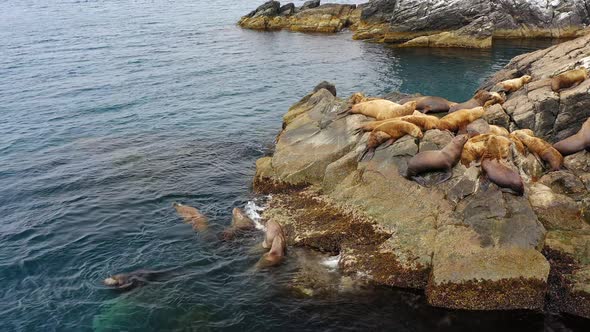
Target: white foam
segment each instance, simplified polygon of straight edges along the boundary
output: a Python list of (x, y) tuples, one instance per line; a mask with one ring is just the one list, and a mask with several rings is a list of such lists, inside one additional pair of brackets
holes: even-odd
[[(262, 219), (261, 214), (266, 208), (266, 206), (259, 205), (254, 201), (248, 201), (245, 206), (244, 210), (248, 217), (254, 221), (255, 226), (258, 230), (265, 231), (266, 231), (266, 228), (261, 222)], [(271, 197), (269, 195), (267, 199)]]
[(340, 254), (336, 256), (331, 256), (326, 258), (321, 261), (321, 264), (331, 270), (336, 270), (338, 267), (339, 262), (341, 258), (341, 256)]

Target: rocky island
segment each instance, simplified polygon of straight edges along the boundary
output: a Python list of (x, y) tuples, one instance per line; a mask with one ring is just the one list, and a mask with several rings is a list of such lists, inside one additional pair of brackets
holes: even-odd
[(277, 1), (268, 1), (250, 13), (241, 18), (238, 24), (245, 28), (260, 30), (277, 30), (284, 29), (293, 31), (331, 33), (347, 28), (354, 31), (353, 38), (386, 43), (395, 43), (403, 47), (448, 47), (487, 48), (491, 47), (493, 38), (568, 38), (577, 37), (587, 33), (587, 28), (590, 21), (590, 4), (585, 0), (559, 0), (549, 1), (527, 0), (438, 0), (432, 1), (410, 0), (405, 1), (393, 0), (371, 0), (367, 3), (359, 5), (335, 4), (321, 4), (319, 0), (310, 0), (298, 9), (292, 2), (284, 5)]
[[(453, 139), (452, 131), (435, 129), (425, 130), (420, 140), (407, 134), (387, 147), (376, 151), (372, 159), (359, 161), (359, 156), (365, 148), (369, 134), (353, 135), (354, 130), (370, 118), (360, 114), (337, 115), (351, 106), (349, 98), (338, 98), (334, 85), (324, 82), (287, 111), (273, 154), (257, 160), (254, 190), (272, 196), (262, 218), (276, 221), (284, 226), (288, 244), (340, 255), (339, 266), (341, 271), (355, 279), (391, 286), (424, 290), (428, 302), (433, 306), (474, 310), (532, 309), (568, 313), (590, 319), (590, 153), (585, 150), (566, 156), (558, 170), (550, 170), (539, 155), (515, 143), (509, 143), (509, 161), (525, 183), (522, 196), (508, 192), (484, 179), (481, 165), (459, 163), (453, 167), (451, 180), (427, 188), (404, 177), (410, 159), (420, 152), (441, 149)], [(506, 93), (505, 102), (484, 106), (484, 125), (494, 125), (511, 134), (524, 130), (551, 144), (576, 134), (590, 115), (590, 80), (557, 92), (552, 90), (551, 78), (574, 67), (587, 66), (590, 53), (590, 35), (517, 57), (482, 85), (479, 89), (491, 91), (503, 81), (529, 75), (530, 79), (518, 90)], [(397, 102), (408, 95), (393, 92), (381, 98)]]

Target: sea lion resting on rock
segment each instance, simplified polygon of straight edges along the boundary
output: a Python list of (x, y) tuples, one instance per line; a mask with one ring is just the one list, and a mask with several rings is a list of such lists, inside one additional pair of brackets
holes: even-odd
[(399, 103), (405, 103), (411, 101), (417, 101), (416, 109), (420, 111), (425, 114), (431, 112), (433, 113), (438, 112), (448, 112), (451, 107), (457, 104), (446, 99), (441, 97), (433, 96), (423, 96), (419, 97), (402, 98)]
[(360, 92), (356, 92), (349, 97), (348, 102), (349, 106), (352, 107), (352, 106), (363, 102), (375, 100), (384, 99), (373, 97), (368, 97), (364, 95), (364, 94)]
[(477, 107), (472, 109), (464, 109), (447, 115), (440, 119), (439, 125), (438, 129), (451, 131), (456, 132), (460, 129), (465, 127), (472, 122), (484, 116), (484, 107)]
[(489, 134), (490, 133), (498, 136), (509, 137), (509, 132), (506, 128), (495, 125), (491, 125), (489, 126), (490, 130)]
[(553, 147), (557, 150), (564, 156), (570, 155), (576, 153), (585, 149), (588, 151), (590, 148), (590, 117), (583, 124), (580, 130), (575, 134), (569, 137), (554, 144)]
[(394, 121), (403, 121), (411, 123), (417, 126), (424, 131), (437, 128), (439, 123), (439, 119), (434, 116), (429, 116), (421, 113), (418, 115), (415, 114), (392, 119), (377, 121), (371, 121), (363, 123), (362, 125), (353, 131), (354, 134), (358, 134), (363, 132), (372, 131), (381, 125), (387, 122)]
[(206, 216), (199, 212), (196, 208), (186, 205), (178, 203), (174, 203), (173, 206), (176, 210), (179, 215), (183, 218), (185, 222), (191, 224), (195, 230), (200, 231), (198, 232), (205, 231), (208, 227), (208, 220)]
[(463, 149), (461, 155), (461, 162), (464, 166), (468, 167), (474, 162), (478, 162), (482, 158), (486, 151), (487, 147), (487, 142), (489, 138), (493, 134), (481, 134), (483, 135), (478, 135), (471, 138), (464, 144)]
[(390, 121), (380, 125), (373, 130), (369, 136), (366, 149), (364, 151), (360, 156), (358, 160), (361, 161), (367, 156), (369, 160), (373, 157), (375, 149), (382, 144), (385, 143), (385, 147), (389, 146), (398, 139), (406, 135), (407, 134), (417, 138), (422, 138), (423, 136), (421, 129), (417, 126), (409, 122), (399, 121)]
[(264, 248), (270, 248), (269, 252), (264, 254), (258, 263), (258, 267), (268, 267), (275, 266), (281, 264), (284, 259), (286, 252), (286, 242), (285, 238), (284, 233), (280, 224), (272, 220), (269, 220), (266, 226), (267, 228), (263, 245)]
[(501, 188), (508, 189), (520, 196), (524, 194), (524, 185), (519, 173), (509, 167), (502, 162), (498, 160), (484, 157), (481, 163), (482, 168), (489, 180), (497, 185)]
[(173, 270), (162, 270), (158, 271), (150, 270), (138, 270), (128, 273), (116, 274), (107, 278), (103, 280), (103, 284), (117, 290), (127, 291), (139, 286), (142, 286), (146, 284), (151, 281), (153, 281), (165, 274)]
[(491, 159), (498, 160), (506, 160), (510, 159), (510, 156), (512, 141), (506, 137), (495, 135), (491, 135), (488, 139), (486, 143), (486, 153), (484, 157)]
[(424, 186), (424, 181), (416, 176), (426, 172), (435, 171), (446, 171), (447, 175), (441, 180), (438, 183), (448, 180), (452, 175), (452, 169), (460, 159), (464, 144), (467, 142), (467, 135), (458, 135), (451, 140), (443, 149), (436, 151), (424, 151), (417, 154), (409, 160), (406, 175), (407, 178), (412, 179)]
[(529, 83), (532, 79), (533, 78), (529, 75), (524, 75), (519, 78), (511, 79), (500, 82), (496, 84), (492, 91), (496, 92), (500, 91), (507, 92), (514, 92), (522, 88), (525, 84)]
[(522, 142), (530, 151), (534, 153), (544, 161), (548, 163), (550, 167), (550, 171), (555, 171), (560, 170), (563, 164), (563, 156), (552, 146), (547, 142), (539, 138), (527, 134), (531, 131), (516, 130), (511, 133)]
[(242, 209), (235, 207), (232, 212), (232, 222), (229, 228), (223, 231), (220, 237), (225, 240), (229, 240), (233, 238), (240, 232), (247, 231), (255, 229), (255, 225), (253, 220), (249, 218), (245, 212)]
[(378, 99), (364, 102), (354, 105), (350, 108), (338, 114), (362, 114), (366, 116), (375, 118), (377, 120), (382, 120), (391, 119), (412, 114), (415, 109), (416, 105), (415, 101), (408, 102), (402, 105), (383, 99)]
[(551, 81), (551, 88), (554, 92), (558, 92), (562, 89), (566, 89), (579, 84), (588, 78), (588, 70), (584, 67), (580, 67), (580, 68), (567, 71), (552, 78)]
[(454, 105), (449, 108), (449, 114), (460, 110), (476, 108), (477, 107), (483, 107), (487, 101), (497, 98), (494, 94), (484, 90), (478, 90), (472, 98), (465, 102)]

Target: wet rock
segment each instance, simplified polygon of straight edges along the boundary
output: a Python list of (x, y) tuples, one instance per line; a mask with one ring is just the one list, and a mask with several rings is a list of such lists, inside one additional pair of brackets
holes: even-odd
[(552, 172), (545, 175), (539, 180), (540, 183), (550, 187), (553, 192), (557, 194), (561, 194), (566, 195), (573, 198), (580, 197), (588, 193), (584, 184), (577, 176), (568, 171), (555, 171), (557, 172)]
[(280, 2), (276, 1), (268, 1), (249, 14), (248, 13), (248, 17), (254, 17), (252, 18), (263, 16), (274, 16), (278, 14), (279, 12), (280, 6)]
[(492, 39), (493, 23), (486, 17), (482, 17), (475, 20), (469, 24), (461, 28), (454, 31), (446, 31), (435, 34), (417, 37), (401, 44), (400, 47), (449, 47), (472, 48), (490, 48), (492, 43)]
[(333, 96), (337, 96), (336, 89), (335, 85), (331, 83), (326, 81), (323, 81), (320, 83), (314, 88), (313, 93), (317, 92), (318, 91), (323, 88), (324, 89), (328, 90)]
[(420, 151), (439, 150), (441, 149), (449, 143), (450, 143), (453, 137), (451, 133), (447, 131), (443, 131), (436, 129), (432, 129), (434, 130), (429, 130), (425, 132), (423, 137), (420, 142), (419, 149)]

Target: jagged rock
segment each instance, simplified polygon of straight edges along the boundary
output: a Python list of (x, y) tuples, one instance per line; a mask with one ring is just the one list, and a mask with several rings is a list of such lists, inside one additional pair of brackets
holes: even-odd
[(529, 200), (535, 212), (539, 219), (548, 230), (570, 230), (587, 228), (588, 226), (581, 217), (581, 212), (577, 204), (572, 198), (559, 194), (555, 193), (548, 187), (540, 183), (536, 183), (530, 187)]
[(587, 58), (587, 54), (590, 54), (590, 35), (573, 40), (541, 50), (515, 57), (505, 68), (497, 73), (479, 88), (489, 89), (499, 82), (527, 74), (532, 76), (533, 80), (518, 91), (508, 95), (503, 107), (513, 120), (513, 124), (518, 128), (525, 128), (532, 129), (536, 136), (553, 143), (574, 134), (580, 129), (582, 124), (590, 115), (590, 98), (586, 98), (590, 87), (590, 79), (575, 87), (556, 93), (551, 90), (549, 78), (555, 74), (571, 67)]
[(279, 12), (280, 6), (280, 2), (276, 1), (268, 1), (246, 16), (253, 18), (263, 16), (274, 16), (278, 14)]
[(341, 31), (341, 30), (357, 23), (360, 12), (355, 5), (339, 4), (328, 4), (313, 7), (316, 3), (319, 5), (319, 0), (300, 10), (296, 10), (292, 4), (288, 4), (282, 7), (273, 4), (271, 8), (266, 8), (272, 5), (268, 3), (262, 6), (266, 6), (264, 10), (260, 8), (249, 14), (241, 18), (238, 23), (241, 27), (258, 30), (278, 30), (283, 29), (302, 32), (316, 32), (331, 33)]
[(283, 16), (289, 16), (295, 13), (295, 5), (292, 3), (288, 3), (288, 4), (281, 6), (278, 11), (278, 15)]
[(508, 129), (510, 124), (510, 117), (506, 113), (503, 108), (500, 104), (495, 104), (485, 109), (485, 113), (483, 118), (491, 125), (496, 125)]
[(580, 179), (569, 171), (555, 171), (557, 172), (552, 172), (545, 175), (538, 182), (551, 188), (554, 193), (566, 195), (573, 198), (582, 196), (588, 193), (586, 188)]
[(435, 34), (414, 38), (398, 46), (402, 47), (449, 47), (472, 48), (490, 48), (492, 44), (492, 37), (493, 23), (486, 17), (482, 17), (475, 20), (469, 24), (455, 31), (447, 31)]
[(324, 89), (328, 90), (333, 96), (337, 96), (336, 87), (332, 83), (325, 81), (323, 81), (317, 85), (313, 90), (313, 94), (323, 88)]
[(446, 146), (451, 141), (453, 137), (451, 133), (447, 131), (443, 131), (436, 129), (432, 129), (434, 130), (429, 130), (425, 132), (423, 137), (420, 142), (419, 149), (421, 151), (435, 150), (439, 150)]
[(305, 2), (304, 1), (303, 7), (302, 5), (301, 10), (303, 10), (315, 8), (320, 6), (320, 0), (310, 0)]

